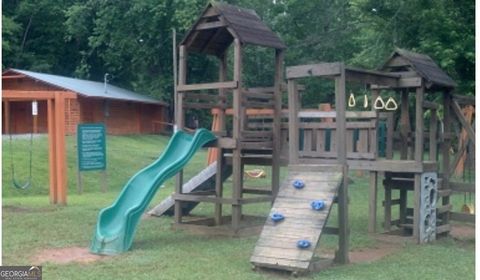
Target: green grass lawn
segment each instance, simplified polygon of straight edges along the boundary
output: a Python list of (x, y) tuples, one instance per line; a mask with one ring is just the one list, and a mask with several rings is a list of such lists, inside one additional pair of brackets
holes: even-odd
[[(34, 140), (34, 181), (31, 189), (24, 191), (11, 188), (9, 149), (7, 140), (3, 142), (3, 167), (2, 172), (3, 200), (3, 265), (32, 265), (32, 257), (44, 249), (72, 247), (88, 247), (91, 239), (99, 210), (112, 203), (129, 177), (156, 158), (168, 142), (168, 138), (160, 136), (108, 136), (107, 142), (108, 164), (108, 191), (103, 194), (100, 190), (101, 177), (99, 172), (84, 173), (84, 194), (78, 194), (76, 187), (76, 158), (74, 137), (67, 137), (68, 159), (68, 207), (50, 206), (48, 196), (48, 174), (47, 139), (43, 137)], [(43, 263), (44, 279), (269, 279), (288, 278), (285, 274), (252, 271), (248, 262), (258, 237), (236, 238), (200, 236), (181, 231), (173, 232), (170, 227), (174, 219), (170, 217), (142, 219), (131, 250), (124, 254), (90, 263), (71, 263), (63, 265), (48, 263)], [(459, 241), (451, 238), (444, 238), (431, 244), (419, 246), (408, 243), (401, 249), (378, 261), (334, 267), (306, 277), (310, 279), (474, 279), (474, 240)], [(356, 176), (356, 172), (351, 172), (354, 183), (350, 185), (350, 202), (351, 250), (360, 250), (377, 246), (375, 239), (367, 234), (368, 192), (368, 176)], [(28, 162), (27, 141), (17, 139), (14, 143), (16, 170), (19, 178), (25, 177)], [(190, 177), (205, 167), (206, 150), (201, 150), (185, 169), (186, 178)], [(269, 203), (246, 206), (245, 213), (268, 215)], [(157, 203), (173, 192), (173, 180), (169, 180), (156, 196), (152, 204)], [(335, 236), (324, 236), (321, 241), (321, 248), (335, 249), (337, 240)], [(214, 211), (210, 204), (202, 204), (194, 210), (194, 214), (210, 214)], [(267, 185), (269, 177), (259, 181), (249, 180), (249, 185)], [(454, 207), (459, 208), (463, 202), (463, 197), (456, 197)], [(336, 218), (336, 208), (329, 219), (333, 225)], [(227, 181), (225, 192), (228, 196), (230, 185)], [(379, 198), (384, 196), (380, 188)], [(382, 209), (379, 204), (379, 218)]]

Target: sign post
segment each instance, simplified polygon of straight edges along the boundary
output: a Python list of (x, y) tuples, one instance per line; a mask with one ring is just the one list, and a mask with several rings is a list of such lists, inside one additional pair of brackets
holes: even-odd
[[(78, 162), (78, 179), (79, 194), (83, 191), (81, 176), (81, 171), (87, 171), (102, 170), (103, 176), (106, 177), (105, 171), (106, 169), (106, 129), (104, 124), (100, 123), (94, 124), (79, 124), (77, 127), (77, 148), (78, 156), (77, 154)], [(106, 181), (105, 177), (102, 184), (102, 191), (106, 191)]]

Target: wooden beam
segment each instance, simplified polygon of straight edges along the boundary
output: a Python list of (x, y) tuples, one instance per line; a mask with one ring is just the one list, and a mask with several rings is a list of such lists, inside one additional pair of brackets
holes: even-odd
[(288, 79), (288, 92), (289, 114), (289, 160), (291, 164), (297, 164), (299, 157), (299, 125), (298, 112), (300, 105), (298, 93), (296, 86), (296, 81), (292, 79)]
[(467, 133), (467, 134), (469, 138), (471, 142), (472, 140), (473, 145), (475, 145), (475, 132), (472, 127), (470, 123), (468, 123), (464, 116), (460, 107), (458, 103), (454, 100), (451, 103), (451, 107), (453, 110), (458, 119)]
[(453, 95), (453, 97), (458, 104), (467, 105), (471, 105), (475, 106), (475, 96), (471, 96), (457, 95)]
[(55, 157), (56, 175), (57, 199), (57, 203), (61, 205), (67, 205), (67, 175), (66, 160), (65, 135), (65, 98), (61, 92), (55, 92), (55, 130), (54, 134), (55, 138)]
[(214, 29), (224, 27), (226, 26), (225, 23), (224, 23), (220, 21), (215, 21), (211, 22), (207, 22), (198, 24), (195, 28), (195, 30), (199, 30)]
[[(242, 116), (242, 99), (241, 92), (242, 70), (242, 46), (239, 39), (234, 39), (234, 53), (233, 78), (236, 85), (235, 89), (233, 91), (233, 133), (232, 131), (233, 138), (237, 140), (241, 138), (242, 124), (243, 121)], [(243, 170), (241, 155), (242, 156), (241, 150), (239, 147), (233, 151), (232, 163), (233, 169), (233, 174), (232, 178), (233, 180), (232, 199), (237, 201), (242, 198)], [(242, 213), (242, 209), (241, 205), (232, 205), (232, 227), (234, 231), (239, 230)]]
[[(222, 139), (227, 139), (234, 143), (235, 146), (231, 148), (235, 149), (237, 145), (237, 141), (231, 138), (219, 138), (218, 142), (219, 146), (216, 151), (217, 171), (215, 175), (215, 197), (219, 198), (223, 198), (223, 174), (224, 170), (223, 165), (226, 164), (223, 155), (223, 147), (227, 145), (222, 144)], [(227, 77), (227, 55), (222, 55), (219, 59), (219, 81), (224, 82)], [(216, 203), (214, 207), (214, 220), (216, 225), (220, 225), (222, 222), (222, 203)], [(225, 110), (220, 109), (217, 113), (218, 123), (218, 127), (220, 131), (226, 131), (225, 114)], [(219, 96), (222, 104), (225, 104), (226, 98), (226, 89), (219, 89)]]
[(238, 86), (238, 81), (231, 81), (227, 82), (218, 82), (214, 83), (194, 84), (188, 84), (190, 85), (183, 84), (179, 84), (177, 88), (177, 91), (197, 91), (201, 90), (220, 89), (236, 89)]
[(281, 87), (283, 79), (283, 70), (284, 52), (281, 50), (275, 50), (275, 63), (274, 90), (273, 97), (274, 105), (273, 128), (273, 139), (272, 162), (272, 193), (274, 198), (277, 196), (280, 185), (280, 164), (281, 142), (281, 125), (282, 103), (282, 94)]
[(304, 65), (287, 67), (286, 73), (287, 79), (302, 78), (302, 77), (325, 76), (335, 76), (340, 75), (340, 63), (336, 62), (334, 63), (326, 63), (318, 64)]
[(370, 184), (369, 188), (370, 192), (369, 197), (369, 213), (368, 228), (368, 232), (370, 233), (374, 233), (376, 232), (377, 214), (377, 188), (378, 176), (378, 172), (372, 171), (370, 173)]
[(2, 90), (2, 99), (4, 100), (8, 99), (9, 100), (19, 100), (23, 101), (28, 100), (41, 100), (54, 99), (57, 93), (61, 94), (63, 98), (72, 99), (76, 99), (78, 94), (68, 91), (36, 91), (14, 90)]
[(336, 256), (336, 260), (341, 264), (345, 264), (349, 262), (349, 235), (348, 206), (348, 172), (347, 157), (346, 132), (346, 78), (345, 67), (342, 62), (339, 66), (340, 74), (335, 79), (335, 103), (337, 114), (336, 120), (337, 158), (338, 162), (343, 168), (343, 181), (338, 192), (338, 226), (339, 230), (338, 249)]
[[(183, 108), (184, 96), (183, 92), (179, 91), (178, 87), (184, 85), (187, 79), (187, 63), (188, 53), (185, 45), (181, 45), (179, 48), (179, 69), (177, 89), (177, 102), (175, 112), (176, 115), (175, 120), (176, 121), (174, 129), (182, 130), (185, 124), (184, 119), (184, 110)], [(174, 209), (174, 220), (176, 224), (182, 223), (182, 205), (181, 201), (175, 200)], [(183, 190), (183, 169), (176, 174), (175, 179), (175, 194), (182, 194)]]
[(396, 87), (398, 85), (399, 75), (377, 71), (367, 70), (346, 66), (345, 68), (346, 74), (346, 81), (352, 81), (370, 84), (380, 85), (384, 85), (392, 87)]
[(55, 103), (53, 99), (49, 99), (47, 102), (47, 117), (48, 133), (49, 155), (49, 198), (51, 204), (57, 204), (57, 183), (56, 174), (57, 170), (56, 165), (56, 143), (55, 130), (56, 132), (55, 125)]

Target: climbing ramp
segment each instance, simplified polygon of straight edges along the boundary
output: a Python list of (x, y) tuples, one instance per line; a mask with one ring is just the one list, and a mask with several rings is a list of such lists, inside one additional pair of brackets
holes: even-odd
[[(183, 193), (191, 193), (198, 192), (215, 191), (215, 179), (217, 171), (217, 162), (214, 162), (200, 172), (183, 185)], [(160, 203), (148, 212), (149, 215), (156, 216), (168, 215), (170, 216), (174, 214), (174, 204), (175, 202), (171, 194)], [(183, 215), (187, 215), (191, 211), (200, 203), (198, 202), (182, 202), (182, 211)], [(225, 181), (232, 173), (232, 169), (231, 165), (224, 164), (222, 167), (222, 180)]]
[(331, 210), (332, 205), (343, 179), (342, 167), (337, 165), (290, 165), (287, 179), (282, 184), (255, 248), (250, 261), (256, 267), (265, 267), (300, 272), (308, 271), (312, 263), (312, 259)]

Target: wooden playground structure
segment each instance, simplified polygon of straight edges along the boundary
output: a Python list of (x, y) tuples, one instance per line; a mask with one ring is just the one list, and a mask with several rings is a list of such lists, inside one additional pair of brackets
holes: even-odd
[[(217, 234), (241, 235), (246, 232), (248, 216), (242, 214), (242, 206), (249, 203), (272, 202), (273, 205), (251, 259), (253, 266), (281, 269), (297, 273), (312, 270), (314, 265), (313, 257), (322, 233), (339, 235), (335, 261), (343, 264), (349, 262), (349, 227), (348, 204), (356, 202), (348, 199), (348, 171), (353, 170), (368, 172), (370, 176), (368, 226), (369, 233), (377, 232), (378, 185), (384, 185), (384, 199), (383, 232), (399, 230), (404, 234), (410, 234), (417, 243), (426, 243), (450, 231), (450, 219), (474, 222), (474, 214), (453, 213), (449, 197), (455, 192), (475, 192), (474, 182), (453, 182), (452, 176), (458, 163), (475, 147), (472, 108), (467, 121), (462, 106), (474, 106), (474, 98), (454, 95), (455, 82), (440, 69), (429, 56), (397, 49), (378, 72), (348, 66), (341, 62), (291, 66), (286, 68), (287, 87), (283, 82), (283, 58), (285, 46), (280, 39), (261, 22), (255, 12), (219, 3), (209, 5), (180, 44), (179, 73), (176, 113), (176, 121), (180, 130), (184, 125), (185, 112), (189, 109), (206, 109), (215, 111), (215, 126), (218, 139), (212, 146), (217, 149), (215, 172), (211, 169), (205, 179), (198, 175), (188, 182), (188, 190), (182, 189), (183, 173), (177, 175), (175, 192), (169, 205), (174, 205), (175, 228), (199, 230)], [(249, 44), (275, 49), (275, 72), (270, 88), (246, 88), (242, 80), (243, 48)], [(314, 78), (333, 84), (335, 96), (334, 111), (303, 108), (300, 91), (305, 89), (301, 80)], [(200, 84), (187, 84), (187, 62), (189, 52), (215, 55), (219, 61), (219, 82)], [(249, 164), (271, 166), (271, 186), (267, 189), (256, 189), (244, 185), (243, 176), (244, 166)], [(183, 216), (201, 202), (215, 204), (213, 217), (202, 220), (186, 221)], [(370, 92), (364, 95), (364, 110), (353, 109), (355, 101), (347, 100), (347, 89), (353, 84), (364, 86)], [(333, 203), (338, 205), (338, 228), (325, 227)], [(233, 44), (233, 78), (227, 78), (227, 49)], [(322, 199), (325, 204), (324, 212), (316, 213), (310, 208), (309, 203), (313, 199)], [(232, 173), (232, 193), (230, 198), (224, 197), (223, 182)], [(300, 238), (307, 238), (312, 246), (299, 249), (294, 242)], [(280, 184), (280, 165), (288, 167), (288, 178)], [(452, 161), (452, 145), (458, 135), (462, 138)], [(296, 190), (291, 186), (299, 179), (304, 180), (305, 188)], [(232, 206), (231, 217), (223, 216), (222, 211), (226, 205)], [(271, 217), (285, 213), (285, 220), (278, 223)], [(392, 207), (399, 205), (399, 217), (392, 217)], [(282, 104), (282, 95), (288, 90), (288, 104)], [(385, 106), (382, 97), (387, 95), (393, 104)], [(454, 133), (454, 127), (462, 129), (462, 133)], [(437, 113), (443, 106), (443, 118)], [(257, 195), (244, 198), (244, 193)], [(425, 121), (427, 111), (430, 117)], [(440, 104), (431, 100), (440, 100)]]

